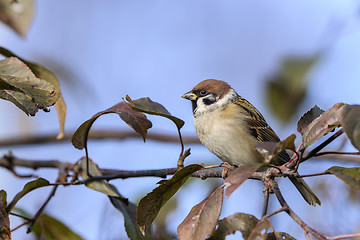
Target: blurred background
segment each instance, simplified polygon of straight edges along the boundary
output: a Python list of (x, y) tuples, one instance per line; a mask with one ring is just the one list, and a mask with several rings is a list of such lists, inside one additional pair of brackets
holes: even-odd
[[(4, 24), (0, 24), (0, 45), (26, 59), (45, 65), (58, 77), (67, 106), (66, 132), (71, 133), (91, 116), (120, 102), (127, 94), (132, 98), (148, 97), (162, 104), (174, 115), (186, 121), (182, 130), (183, 136), (196, 136), (192, 120), (191, 104), (179, 97), (202, 80), (212, 78), (224, 80), (258, 108), (281, 139), (296, 132), (296, 122), (304, 112), (316, 105), (325, 110), (338, 102), (360, 104), (360, 5), (358, 1), (343, 0), (289, 1), (210, 1), (201, 0), (161, 1), (71, 0), (53, 1), (37, 0), (35, 4), (33, 21), (25, 37), (21, 37)], [(312, 227), (331, 236), (360, 231), (360, 193), (351, 191), (344, 183), (331, 175), (306, 179), (321, 199), (323, 204), (315, 208), (308, 205), (286, 179), (279, 182), (287, 201), (297, 214)], [(81, 186), (59, 187), (45, 211), (86, 239), (127, 239), (121, 214), (110, 203), (105, 195)], [(102, 168), (133, 170), (175, 167), (180, 149), (179, 144), (148, 141), (144, 144), (141, 139), (89, 141), (89, 156)], [(40, 112), (33, 118), (28, 117), (10, 102), (0, 101), (0, 140), (23, 136), (55, 134), (59, 131), (55, 109), (49, 113)], [(202, 180), (194, 179), (175, 195), (158, 217), (158, 229), (170, 238), (193, 206), (203, 200), (215, 186), (219, 186), (223, 180)], [(0, 147), (0, 154), (6, 154), (10, 149), (16, 157), (37, 160), (54, 159), (74, 163), (85, 153), (74, 148), (70, 142), (41, 145)], [(239, 212), (253, 214), (260, 219), (263, 201), (262, 184), (249, 179), (229, 199), (225, 199), (221, 218)], [(126, 198), (135, 203), (154, 188), (160, 178), (141, 178), (111, 181)], [(300, 165), (299, 173), (305, 174), (321, 172), (334, 165), (350, 167), (360, 164), (320, 159), (315, 159)], [(33, 215), (45, 200), (51, 188), (41, 188), (29, 194), (19, 202), (19, 206)], [(17, 179), (8, 170), (0, 169), (0, 189), (5, 189), (10, 200), (29, 179)], [(303, 230), (283, 213), (271, 218), (276, 231), (284, 231), (299, 239), (304, 239)], [(196, 163), (217, 164), (221, 162), (202, 145), (187, 145), (192, 154), (186, 160), (186, 164)], [(96, 121), (92, 129), (120, 130), (129, 128), (115, 115), (105, 115)], [(173, 123), (163, 118), (148, 116), (154, 125), (148, 132), (176, 135), (177, 131)], [(51, 181), (56, 181), (57, 170), (42, 169), (34, 173)], [(26, 234), (26, 226), (12, 232), (13, 239), (34, 239), (34, 235)], [(280, 208), (276, 198), (272, 196), (270, 211)], [(11, 228), (21, 224), (22, 219), (11, 217)], [(328, 147), (336, 150), (344, 141), (339, 139)], [(356, 151), (350, 144), (345, 143), (344, 151)], [(31, 169), (18, 169), (20, 173), (32, 173)], [(238, 233), (226, 239), (239, 239), (242, 235)], [(297, 144), (302, 140), (298, 133)]]

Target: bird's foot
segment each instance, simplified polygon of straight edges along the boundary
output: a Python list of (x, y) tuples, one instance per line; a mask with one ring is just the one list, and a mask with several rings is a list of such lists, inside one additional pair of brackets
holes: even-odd
[(227, 176), (228, 172), (235, 169), (237, 167), (226, 162), (222, 163), (221, 165), (223, 168), (221, 175), (224, 180)]

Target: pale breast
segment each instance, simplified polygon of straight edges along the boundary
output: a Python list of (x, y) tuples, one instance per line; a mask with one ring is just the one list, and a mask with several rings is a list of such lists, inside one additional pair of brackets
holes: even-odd
[(208, 149), (223, 161), (232, 164), (238, 164), (257, 162), (261, 161), (260, 155), (256, 152), (255, 147), (257, 140), (248, 133), (248, 129), (241, 114), (237, 114), (234, 118), (234, 114), (230, 114), (225, 110), (216, 110), (200, 116), (194, 119), (195, 127), (200, 140)]

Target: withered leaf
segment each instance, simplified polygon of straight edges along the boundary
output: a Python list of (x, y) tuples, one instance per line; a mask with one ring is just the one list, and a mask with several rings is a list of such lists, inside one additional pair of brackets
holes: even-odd
[(294, 142), (297, 135), (293, 134), (291, 135), (285, 139), (279, 142), (259, 142), (256, 146), (256, 150), (264, 157), (264, 161), (267, 163), (273, 163), (273, 161), (272, 160), (276, 158), (278, 154), (287, 149), (289, 149), (295, 151), (295, 146)]
[[(108, 183), (103, 180), (97, 180), (95, 181), (89, 182), (85, 184), (88, 188), (101, 192), (109, 196), (120, 198), (122, 197), (115, 191), (113, 189)], [(89, 158), (88, 157), (89, 165), (89, 173), (93, 176), (100, 176), (102, 175), (96, 164)], [(80, 166), (82, 170), (80, 174), (83, 179), (89, 178), (88, 177), (86, 169), (87, 165), (87, 161), (86, 157), (82, 157), (80, 161)]]
[(57, 112), (60, 130), (58, 135), (57, 138), (58, 139), (62, 138), (64, 134), (64, 129), (66, 114), (66, 105), (61, 93), (60, 86), (55, 74), (40, 64), (25, 60), (25, 59), (21, 58), (13, 53), (7, 49), (0, 47), (0, 54), (6, 57), (16, 57), (26, 64), (37, 78), (39, 78), (51, 84), (55, 87), (56, 91), (59, 95), (59, 97), (55, 104), (55, 108)]
[(311, 122), (318, 117), (325, 111), (321, 109), (316, 105), (315, 106), (305, 113), (299, 120), (297, 124), (297, 130), (302, 136), (304, 133), (304, 131)]
[(11, 238), (10, 223), (8, 213), (6, 210), (6, 205), (5, 207), (4, 202), (6, 202), (6, 199), (3, 199), (2, 193), (0, 196), (0, 239), (3, 240), (10, 240)]
[(15, 196), (6, 208), (6, 211), (9, 213), (15, 206), (18, 201), (24, 196), (28, 193), (35, 189), (47, 186), (50, 184), (46, 179), (40, 178), (37, 179), (29, 182), (24, 186), (23, 190), (16, 194)]
[(180, 225), (178, 226), (177, 231), (179, 240), (201, 240), (211, 235), (215, 228), (217, 224), (221, 211), (223, 200), (223, 187), (221, 186), (218, 188), (200, 203), (193, 207), (188, 215)]
[(341, 122), (345, 132), (350, 140), (353, 146), (359, 150), (360, 150), (360, 105), (345, 105), (342, 109), (342, 111)]
[(271, 225), (270, 221), (266, 218), (264, 218), (257, 222), (257, 223), (251, 232), (247, 240), (263, 240), (267, 239), (268, 231), (271, 226)]
[(147, 130), (152, 127), (152, 123), (148, 120), (144, 114), (137, 111), (133, 110), (125, 103), (121, 102), (106, 110), (100, 112), (94, 115), (93, 117), (86, 121), (77, 129), (72, 138), (72, 143), (76, 148), (81, 149), (85, 148), (87, 145), (88, 134), (92, 125), (97, 118), (105, 114), (114, 113), (118, 114), (122, 120), (126, 123), (138, 133), (143, 139), (145, 141)]
[(337, 127), (341, 126), (341, 124), (342, 108), (346, 105), (343, 103), (337, 103), (332, 107), (324, 112), (318, 117), (313, 120), (303, 131), (303, 146), (306, 147), (310, 146), (313, 143), (320, 138), (333, 130)]
[(334, 166), (325, 171), (327, 173), (335, 174), (334, 175), (352, 187), (360, 190), (360, 167), (347, 168), (336, 166)]
[(165, 107), (158, 103), (153, 101), (149, 98), (141, 98), (136, 100), (132, 100), (127, 94), (126, 99), (128, 102), (127, 104), (133, 109), (137, 111), (142, 112), (153, 115), (157, 115), (160, 116), (165, 117), (173, 121), (179, 130), (184, 124), (184, 121), (178, 118), (171, 115)]
[(241, 232), (244, 239), (247, 239), (259, 220), (254, 216), (249, 214), (241, 213), (236, 213), (223, 219), (219, 220), (217, 229), (214, 231), (212, 235), (208, 240), (224, 240), (227, 235), (233, 234), (237, 231)]
[(1, 60), (0, 61), (0, 97), (13, 103), (19, 108), (29, 115), (35, 115), (38, 109), (44, 109), (56, 103), (59, 97), (59, 94), (53, 84), (49, 83), (42, 79), (36, 77), (32, 72), (27, 65), (15, 57), (11, 57)]
[(159, 212), (162, 206), (174, 195), (193, 173), (203, 168), (201, 165), (193, 164), (188, 166), (177, 171), (171, 179), (160, 182), (160, 185), (151, 192), (141, 199), (138, 205), (137, 212), (137, 223), (139, 227), (143, 234), (145, 233), (148, 228), (154, 220)]
[(296, 240), (295, 238), (286, 233), (282, 232), (272, 232), (267, 234), (266, 240)]
[(244, 182), (258, 169), (264, 164), (260, 163), (257, 163), (255, 164), (247, 164), (241, 165), (237, 168), (229, 172), (228, 175), (225, 180), (225, 195), (227, 198)]
[(34, 0), (18, 1), (0, 0), (0, 20), (11, 28), (17, 33), (22, 36), (25, 36), (32, 22), (33, 17), (34, 13)]

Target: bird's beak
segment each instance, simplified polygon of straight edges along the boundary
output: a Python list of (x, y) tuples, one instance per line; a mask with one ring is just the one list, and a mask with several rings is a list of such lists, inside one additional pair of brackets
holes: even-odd
[(190, 91), (191, 92), (188, 92), (182, 95), (181, 97), (186, 99), (189, 100), (193, 101), (197, 99), (197, 95)]

